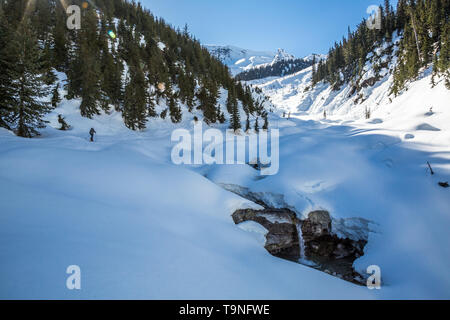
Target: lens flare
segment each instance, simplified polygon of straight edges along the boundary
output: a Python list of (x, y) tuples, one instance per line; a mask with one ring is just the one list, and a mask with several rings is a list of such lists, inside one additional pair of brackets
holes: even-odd
[(67, 9), (68, 5), (66, 1), (67, 0), (60, 0), (60, 2), (62, 6), (64, 9), (65, 11)]
[(27, 17), (29, 16), (32, 11), (34, 11), (36, 3), (36, 0), (28, 0), (26, 4), (24, 14), (22, 20), (22, 21)]
[(110, 31), (109, 29), (108, 34), (112, 39), (115, 39), (116, 38), (116, 34), (111, 30)]
[(93, 0), (85, 0), (87, 1), (83, 1), (82, 6), (82, 8), (86, 9), (90, 6), (93, 7), (93, 8), (98, 10), (98, 7), (91, 1)]
[(161, 83), (163, 82), (157, 84), (159, 85), (157, 86), (159, 91), (162, 92), (164, 92), (166, 88), (166, 87), (165, 83)]

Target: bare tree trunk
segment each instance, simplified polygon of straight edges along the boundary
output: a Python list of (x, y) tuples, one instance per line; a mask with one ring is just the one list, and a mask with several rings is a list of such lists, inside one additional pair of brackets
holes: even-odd
[(415, 37), (416, 47), (417, 47), (418, 57), (420, 62), (423, 63), (423, 62), (420, 51), (419, 43), (416, 26), (415, 21), (414, 13), (412, 7), (410, 7), (410, 12), (412, 24), (413, 29)]
[(434, 172), (429, 162), (427, 160), (427, 164), (430, 170), (431, 175), (434, 175)]

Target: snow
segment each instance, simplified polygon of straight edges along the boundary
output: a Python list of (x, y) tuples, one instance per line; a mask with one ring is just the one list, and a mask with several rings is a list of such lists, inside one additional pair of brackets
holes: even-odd
[(294, 56), (288, 53), (283, 49), (279, 48), (276, 55), (271, 63), (272, 65), (276, 63), (281, 61), (285, 61), (294, 60), (295, 58)]
[(238, 228), (244, 231), (252, 233), (255, 239), (262, 246), (266, 245), (265, 244), (266, 240), (265, 236), (267, 235), (269, 231), (259, 224), (253, 221), (247, 221), (238, 225)]
[[(292, 208), (303, 217), (310, 211), (324, 209), (333, 215), (333, 228), (339, 235), (357, 239), (369, 238), (369, 243), (365, 250), (365, 255), (356, 261), (355, 268), (363, 275), (368, 265), (379, 265), (382, 271), (384, 286), (376, 297), (393, 299), (449, 298), (450, 277), (446, 273), (450, 265), (450, 237), (446, 231), (450, 224), (450, 198), (447, 190), (439, 187), (438, 181), (450, 181), (450, 145), (448, 137), (440, 143), (427, 143), (402, 141), (397, 132), (373, 126), (384, 126), (386, 122), (379, 124), (344, 125), (332, 122), (292, 119), (288, 121), (280, 121), (281, 134), (280, 149), (280, 174), (259, 180), (249, 178), (244, 186), (242, 177), (234, 176), (240, 185), (254, 192), (273, 194), (283, 194), (285, 205)], [(428, 159), (440, 171), (432, 178), (425, 169)], [(413, 107), (414, 95), (410, 101), (409, 108)], [(448, 124), (442, 123), (441, 128), (445, 126), (448, 135)], [(440, 137), (434, 136), (434, 141), (438, 142)], [(216, 167), (218, 171), (227, 169)]]
[(268, 65), (272, 65), (278, 61), (295, 59), (295, 57), (284, 50), (279, 48), (277, 52), (265, 51), (258, 51), (250, 50), (228, 45), (229, 46), (211, 45), (205, 45), (204, 47), (206, 48), (215, 56), (230, 68), (232, 75), (236, 75), (244, 71), (247, 71), (251, 69)]
[[(229, 67), (231, 74), (234, 76), (242, 72), (257, 68), (272, 66), (278, 62), (283, 61), (288, 61), (296, 59), (294, 55), (287, 53), (284, 49), (280, 48), (275, 52), (269, 51), (259, 51), (244, 49), (235, 46), (205, 45), (204, 47), (208, 49), (212, 54)], [(312, 61), (315, 56), (316, 62), (326, 59), (326, 55), (318, 54), (312, 54), (302, 58), (306, 61)]]
[[(450, 237), (446, 231), (450, 224), (450, 199), (447, 189), (440, 188), (437, 183), (450, 181), (450, 91), (446, 89), (442, 78), (436, 77), (436, 86), (431, 88), (431, 68), (423, 71), (417, 80), (407, 84), (407, 88), (397, 97), (388, 94), (393, 82), (391, 71), (396, 62), (395, 56), (387, 67), (380, 71), (380, 78), (375, 84), (362, 89), (363, 101), (355, 101), (357, 94), (351, 95), (351, 84), (345, 85), (338, 91), (333, 91), (328, 84), (320, 83), (311, 89), (312, 67), (292, 75), (257, 80), (249, 82), (261, 88), (278, 110), (278, 114), (291, 112), (291, 120), (280, 120), (279, 127), (283, 126), (281, 146), (289, 145), (281, 155), (281, 173), (262, 181), (250, 182), (244, 187), (254, 191), (267, 192), (275, 191), (284, 194), (287, 205), (295, 208), (300, 216), (314, 209), (326, 209), (333, 215), (333, 228), (339, 235), (357, 239), (369, 237), (369, 243), (365, 249), (365, 255), (357, 260), (353, 266), (362, 274), (369, 264), (379, 265), (383, 273), (384, 286), (380, 295), (386, 298), (449, 298), (450, 278), (445, 272), (450, 266)], [(387, 47), (385, 43), (366, 64), (362, 81), (376, 76), (372, 66), (379, 61), (390, 61), (384, 53)], [(437, 172), (433, 177), (427, 169), (428, 160)], [(365, 119), (365, 110), (371, 110), (371, 119)]]
[[(4, 130), (0, 130), (0, 191), (2, 206), (0, 218), (0, 298), (42, 299), (143, 298), (169, 299), (286, 298), (371, 298), (368, 291), (320, 272), (270, 256), (255, 237), (234, 225), (231, 215), (236, 209), (258, 206), (217, 186), (190, 168), (175, 166), (170, 161), (170, 133), (175, 126), (155, 119), (148, 131), (139, 133), (126, 130), (118, 113), (96, 116), (92, 119), (80, 118), (75, 101), (65, 103), (49, 116), (50, 126), (44, 130), (42, 137), (34, 139), (21, 139)], [(82, 290), (70, 291), (64, 286), (68, 275), (64, 272), (69, 265), (79, 265), (82, 273)], [(54, 119), (58, 113), (64, 114), (74, 129), (66, 132), (56, 131)], [(94, 126), (98, 134), (96, 143), (88, 142), (87, 129)]]
[[(348, 98), (350, 88), (346, 86), (336, 93), (323, 83), (309, 90), (311, 72), (310, 68), (290, 76), (255, 81), (279, 109), (293, 112), (291, 119), (284, 119), (275, 114), (270, 115), (271, 128), (280, 129), (280, 172), (272, 176), (263, 176), (247, 165), (177, 166), (171, 162), (171, 132), (178, 127), (193, 129), (192, 114), (178, 126), (161, 119), (151, 119), (145, 132), (133, 132), (124, 127), (121, 112), (105, 113), (88, 120), (79, 115), (79, 100), (65, 101), (46, 118), (51, 122), (38, 139), (21, 139), (4, 129), (0, 129), (0, 278), (0, 299), (379, 299), (450, 299), (450, 234), (450, 190), (438, 187), (438, 182), (450, 181), (450, 94), (440, 78), (434, 88), (430, 87), (430, 75), (427, 71), (396, 98), (386, 94), (393, 77), (387, 75), (367, 90), (364, 103), (354, 104), (354, 97)], [(354, 262), (355, 269), (364, 275), (368, 266), (377, 265), (381, 267), (383, 283), (382, 290), (371, 290), (344, 281), (308, 267), (273, 257), (263, 248), (265, 229), (250, 222), (236, 227), (231, 216), (236, 209), (262, 207), (236, 194), (251, 194), (276, 207), (287, 207), (303, 218), (312, 210), (325, 209), (332, 215), (334, 233), (356, 239), (369, 238), (364, 255)], [(82, 273), (82, 290), (72, 292), (65, 287), (68, 265), (79, 265)], [(57, 114), (62, 114), (73, 129), (64, 133), (58, 129)], [(92, 126), (97, 130), (96, 143), (88, 142), (88, 131)], [(372, 119), (364, 119), (365, 108), (371, 108)], [(433, 177), (427, 170), (428, 160), (436, 173)], [(223, 105), (227, 97), (223, 89), (219, 103)], [(227, 125), (215, 125), (216, 129), (225, 130)], [(323, 119), (324, 109), (329, 117)]]
[(165, 50), (166, 46), (163, 42), (158, 42), (157, 45), (160, 50), (163, 51)]
[(312, 62), (315, 58), (316, 63), (322, 60), (326, 60), (327, 59), (327, 55), (323, 54), (314, 54), (314, 53), (302, 58), (306, 61), (310, 61)]

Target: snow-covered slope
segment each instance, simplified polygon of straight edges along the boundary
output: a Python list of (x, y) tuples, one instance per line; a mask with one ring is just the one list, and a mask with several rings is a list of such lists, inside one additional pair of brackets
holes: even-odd
[[(80, 117), (77, 101), (65, 102), (48, 117), (50, 125), (39, 139), (22, 139), (5, 130), (0, 129), (0, 199), (2, 206), (0, 217), (0, 298), (78, 298), (233, 299), (351, 299), (449, 298), (450, 236), (449, 191), (438, 186), (438, 181), (450, 181), (450, 154), (448, 108), (438, 97), (447, 97), (441, 83), (432, 89), (425, 85), (429, 79), (424, 78), (398, 99), (397, 108), (379, 118), (360, 121), (283, 119), (271, 116), (272, 127), (280, 129), (280, 173), (261, 179), (257, 171), (245, 165), (213, 166), (175, 166), (170, 159), (172, 130), (179, 127), (160, 119), (151, 119), (148, 131), (134, 132), (125, 128), (120, 113), (105, 114), (89, 119)], [(264, 230), (246, 225), (240, 228), (234, 225), (231, 215), (235, 209), (259, 206), (219, 187), (223, 185), (245, 188), (257, 193), (276, 206), (292, 207), (300, 217), (312, 210), (324, 209), (332, 213), (334, 226), (360, 227), (353, 218), (367, 219), (369, 242), (362, 257), (355, 262), (355, 268), (363, 274), (369, 265), (380, 265), (383, 279), (383, 289), (372, 291), (310, 268), (273, 257), (264, 250)], [(69, 291), (66, 287), (66, 268), (70, 265), (79, 265), (82, 273), (82, 290)], [(64, 115), (74, 129), (66, 132), (56, 130), (58, 113)], [(96, 143), (89, 143), (87, 132), (93, 126), (98, 134)], [(426, 161), (430, 161), (436, 173), (433, 177), (426, 170)], [(192, 131), (192, 121), (186, 118), (180, 126)], [(421, 106), (434, 103), (433, 114)], [(380, 110), (388, 110), (389, 106), (380, 106)]]
[[(238, 208), (259, 207), (219, 187), (191, 168), (175, 166), (170, 160), (172, 130), (179, 127), (162, 120), (151, 119), (148, 131), (138, 133), (126, 129), (119, 113), (96, 116), (92, 120), (80, 117), (77, 102), (65, 103), (48, 117), (50, 125), (39, 139), (22, 139), (3, 129), (0, 130), (0, 199), (2, 206), (0, 217), (0, 298), (54, 298), (75, 299), (84, 298), (211, 299), (344, 298), (371, 298), (370, 293), (364, 289), (317, 271), (270, 256), (261, 245), (261, 235), (248, 233), (234, 225), (231, 215)], [(70, 265), (79, 265), (82, 273), (81, 291), (71, 291), (66, 288), (66, 268)], [(63, 114), (73, 127), (70, 132), (57, 131), (57, 114)], [(98, 134), (95, 143), (89, 143), (87, 131), (93, 126)], [(254, 170), (247, 166), (235, 166), (236, 170), (253, 174)], [(192, 129), (192, 122), (186, 119), (181, 125)]]
[[(125, 127), (120, 113), (103, 114), (90, 119), (80, 117), (78, 100), (65, 101), (48, 116), (49, 126), (38, 139), (22, 139), (0, 128), (0, 299), (56, 298), (73, 299), (79, 298), (221, 299), (449, 299), (450, 237), (450, 191), (437, 185), (450, 180), (450, 94), (441, 80), (431, 89), (429, 70), (396, 99), (387, 94), (392, 79), (387, 70), (381, 70), (382, 78), (373, 85), (364, 88), (357, 103), (349, 85), (334, 93), (325, 83), (310, 89), (311, 68), (290, 76), (252, 82), (268, 93), (279, 110), (292, 111), (291, 120), (270, 114), (271, 127), (280, 130), (280, 172), (273, 176), (262, 177), (248, 165), (176, 166), (171, 162), (171, 132), (180, 127), (192, 131), (194, 114), (186, 113), (181, 124), (175, 125), (166, 120), (151, 118), (146, 131), (134, 133)], [(273, 257), (264, 248), (264, 229), (250, 224), (236, 226), (231, 216), (236, 209), (261, 207), (226, 190), (249, 190), (275, 207), (292, 208), (300, 218), (315, 210), (330, 211), (336, 233), (347, 229), (368, 235), (368, 245), (353, 267), (363, 275), (369, 265), (377, 265), (381, 268), (383, 283), (382, 290), (369, 290), (308, 267)], [(66, 287), (66, 268), (71, 265), (79, 265), (82, 273), (82, 290), (69, 291)], [(64, 132), (58, 131), (57, 114), (62, 114), (74, 129)], [(92, 126), (98, 133), (95, 144), (88, 141), (88, 131)], [(428, 161), (436, 172), (433, 176), (426, 170)], [(364, 79), (372, 78), (369, 62)], [(225, 123), (214, 127), (223, 131), (228, 128)], [(366, 109), (371, 109), (371, 119), (365, 119)], [(220, 104), (225, 104), (226, 94), (222, 92)]]
[[(275, 77), (251, 81), (250, 83), (262, 89), (263, 93), (270, 97), (271, 101), (281, 111), (305, 118), (317, 119), (348, 120), (366, 120), (366, 116), (370, 114), (369, 122), (375, 122), (383, 126), (382, 123), (389, 121), (391, 125), (390, 129), (412, 130), (416, 127), (424, 127), (425, 123), (430, 123), (431, 126), (441, 127), (445, 131), (447, 126), (446, 121), (450, 115), (449, 109), (450, 91), (445, 88), (443, 79), (436, 77), (436, 87), (431, 86), (431, 67), (421, 73), (420, 78), (410, 83), (407, 88), (396, 97), (390, 93), (394, 78), (392, 73), (396, 62), (396, 45), (390, 55), (386, 54), (386, 49), (389, 44), (385, 43), (376, 50), (374, 54), (370, 54), (361, 76), (360, 83), (360, 90), (355, 90), (355, 84), (351, 83), (345, 84), (337, 91), (333, 90), (328, 83), (321, 82), (313, 87), (311, 83), (312, 73), (312, 67), (284, 77)], [(398, 43), (398, 36), (394, 43)]]
[(316, 62), (320, 62), (318, 61), (323, 60), (327, 59), (327, 55), (323, 54), (316, 54), (314, 53), (302, 58), (306, 61), (311, 61), (311, 62), (315, 59)]

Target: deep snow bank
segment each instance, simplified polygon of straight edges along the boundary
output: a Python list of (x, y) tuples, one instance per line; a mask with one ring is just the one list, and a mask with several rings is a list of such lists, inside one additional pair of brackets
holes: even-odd
[[(78, 117), (74, 104), (66, 104), (48, 117), (52, 120), (58, 112), (65, 114), (74, 130), (62, 133), (51, 127), (45, 130), (42, 137), (30, 140), (18, 138), (4, 130), (0, 130), (0, 196), (2, 207), (0, 218), (0, 298), (126, 298), (189, 299), (266, 298), (370, 298), (370, 292), (319, 272), (270, 256), (253, 236), (234, 225), (231, 215), (237, 208), (260, 207), (219, 187), (188, 168), (173, 166), (170, 161), (170, 134), (174, 126), (164, 122), (153, 124), (153, 130), (137, 133), (126, 130), (117, 114), (98, 116), (91, 120)], [(82, 290), (70, 292), (66, 287), (66, 268), (70, 265), (80, 265), (82, 274)], [(98, 134), (97, 143), (88, 143), (86, 128), (95, 127)]]
[[(41, 138), (31, 140), (18, 138), (4, 130), (0, 130), (0, 199), (3, 207), (0, 217), (0, 298), (197, 298), (210, 299), (243, 298), (290, 299), (339, 298), (449, 298), (450, 237), (447, 232), (450, 225), (448, 190), (438, 187), (438, 180), (450, 180), (450, 151), (447, 144), (448, 124), (439, 121), (448, 113), (436, 103), (432, 116), (414, 104), (417, 111), (404, 115), (412, 121), (407, 124), (388, 114), (379, 121), (357, 121), (350, 123), (334, 120), (323, 121), (271, 118), (272, 126), (280, 129), (280, 171), (277, 175), (263, 178), (249, 166), (178, 167), (170, 162), (170, 135), (175, 126), (152, 118), (148, 131), (137, 133), (124, 129), (120, 114), (102, 115), (90, 120), (79, 117), (76, 103), (66, 103), (48, 117), (56, 128), (56, 113), (63, 113), (74, 129), (63, 133), (49, 126)], [(373, 263), (381, 267), (384, 285), (380, 291), (370, 291), (309, 268), (270, 256), (261, 245), (261, 230), (253, 226), (235, 227), (231, 215), (235, 210), (250, 207), (261, 208), (217, 185), (244, 189), (264, 197), (272, 205), (293, 208), (300, 217), (314, 210), (328, 210), (333, 218), (333, 230), (354, 229), (354, 236), (367, 231), (369, 240), (364, 256), (354, 263), (360, 273)], [(82, 291), (68, 291), (65, 286), (67, 265), (78, 264), (82, 271)], [(87, 130), (93, 126), (98, 133), (97, 142), (89, 144)], [(398, 99), (413, 101), (421, 95), (411, 90)], [(430, 161), (436, 170), (436, 176), (430, 177), (426, 170), (426, 161)], [(426, 122), (441, 131), (427, 131), (416, 126)], [(362, 230), (358, 218), (369, 221), (368, 230)], [(191, 129), (192, 125), (187, 119), (181, 126)], [(415, 135), (413, 139), (404, 139), (405, 134)], [(398, 120), (399, 126), (387, 127)], [(441, 90), (439, 86), (426, 92)]]

